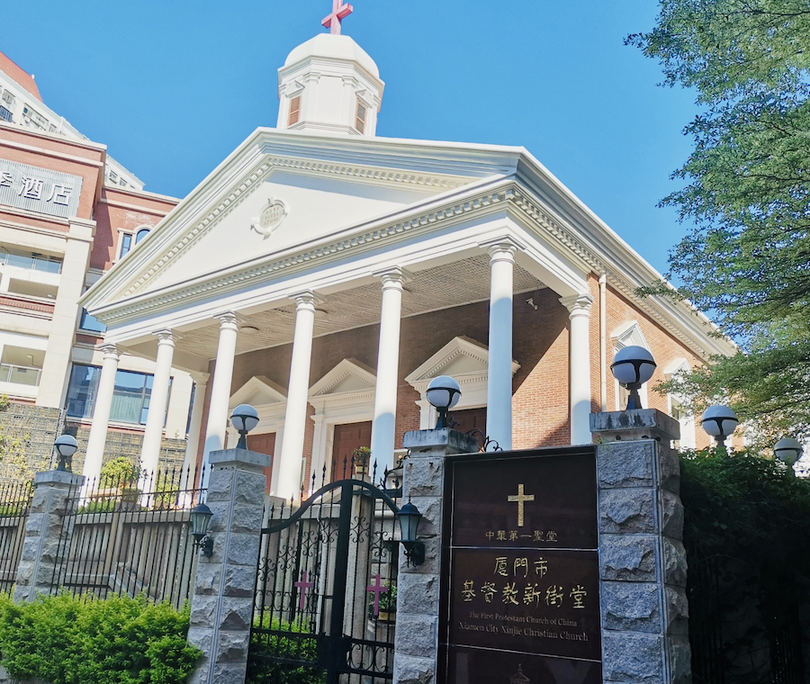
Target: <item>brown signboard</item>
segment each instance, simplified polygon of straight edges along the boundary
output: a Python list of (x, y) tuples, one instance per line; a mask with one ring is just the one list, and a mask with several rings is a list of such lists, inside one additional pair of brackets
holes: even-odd
[(446, 684), (546, 683), (595, 684), (601, 681), (601, 645), (597, 540), (597, 502), (594, 448), (497, 453), (447, 459), (445, 558), (449, 571), (444, 582), (442, 626), (443, 680)]

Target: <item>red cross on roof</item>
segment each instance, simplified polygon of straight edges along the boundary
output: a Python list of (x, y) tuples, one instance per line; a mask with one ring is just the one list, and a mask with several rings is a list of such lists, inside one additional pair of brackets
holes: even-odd
[(349, 4), (343, 4), (343, 0), (333, 0), (333, 8), (332, 12), (322, 20), (322, 25), (330, 29), (330, 33), (336, 35), (341, 34), (341, 23), (343, 19), (353, 12), (353, 7)]

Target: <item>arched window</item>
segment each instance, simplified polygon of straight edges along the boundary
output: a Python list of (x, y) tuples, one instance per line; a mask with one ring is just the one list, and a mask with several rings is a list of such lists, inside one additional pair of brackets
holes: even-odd
[(135, 244), (137, 244), (144, 238), (148, 235), (151, 229), (147, 227), (138, 229), (135, 235)]

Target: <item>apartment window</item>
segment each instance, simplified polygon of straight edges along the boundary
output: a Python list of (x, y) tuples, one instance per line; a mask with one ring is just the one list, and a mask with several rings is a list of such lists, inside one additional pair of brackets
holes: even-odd
[(11, 111), (4, 106), (0, 105), (0, 119), (10, 122), (14, 121), (13, 120), (13, 116)]
[(119, 252), (119, 258), (124, 257), (131, 249), (133, 245), (133, 238), (134, 236), (130, 233), (121, 233), (120, 247)]
[[(117, 422), (143, 425), (146, 423), (154, 375), (119, 369), (116, 374), (110, 420)], [(99, 367), (74, 364), (70, 378), (67, 399), (67, 415), (73, 418), (92, 418), (95, 407), (101, 370)]]
[(297, 96), (290, 100), (290, 110), (288, 120), (288, 127), (298, 122), (300, 117), (300, 113), (301, 97)]
[(102, 333), (106, 332), (106, 326), (100, 321), (88, 313), (86, 309), (82, 308), (82, 313), (79, 325), (80, 330), (92, 332)]
[(111, 183), (116, 183), (118, 179), (118, 175), (114, 171), (110, 170), (108, 176), (109, 179)]
[(23, 121), (28, 126), (33, 126), (41, 130), (48, 131), (48, 120), (33, 109), (29, 105), (25, 105), (23, 109)]
[(13, 94), (9, 90), (5, 90), (2, 95), (2, 101), (10, 106), (14, 104), (15, 99)]
[(360, 133), (364, 133), (366, 124), (367, 108), (362, 102), (358, 100), (357, 105), (356, 114), (355, 127)]

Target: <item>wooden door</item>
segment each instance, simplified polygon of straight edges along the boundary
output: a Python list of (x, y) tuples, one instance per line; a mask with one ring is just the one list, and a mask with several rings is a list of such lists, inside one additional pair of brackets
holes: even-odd
[[(350, 470), (353, 451), (360, 446), (370, 447), (372, 421), (365, 422), (335, 425), (334, 432), (331, 472), (333, 481), (352, 476)], [(373, 467), (373, 463), (369, 463), (369, 468)], [(346, 465), (344, 476), (344, 461)]]
[(266, 487), (266, 491), (269, 495), (272, 477), (272, 468), (275, 458), (275, 449), (276, 433), (266, 433), (264, 434), (249, 434), (247, 437), (247, 446), (249, 450), (257, 452), (271, 455), (271, 465), (264, 470), (267, 480)]
[(466, 433), (477, 428), (481, 433), (476, 432), (472, 434), (479, 441), (479, 445), (483, 444), (483, 439), (482, 435), (486, 435), (486, 425), (487, 409), (485, 407), (455, 411), (451, 411), (449, 415), (450, 419), (450, 425), (456, 430), (460, 432)]

